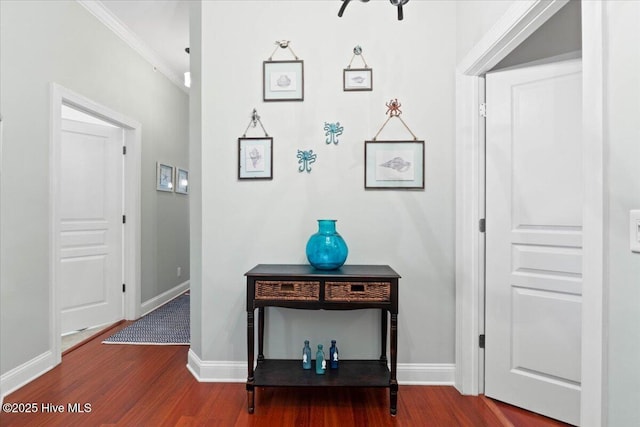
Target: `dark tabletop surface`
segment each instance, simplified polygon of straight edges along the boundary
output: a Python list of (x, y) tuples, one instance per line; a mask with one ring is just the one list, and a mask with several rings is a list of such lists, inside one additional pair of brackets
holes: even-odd
[(256, 277), (261, 276), (292, 276), (329, 277), (336, 277), (346, 278), (353, 277), (384, 278), (398, 278), (402, 277), (388, 265), (352, 265), (346, 264), (336, 270), (319, 270), (308, 264), (258, 264), (244, 275)]

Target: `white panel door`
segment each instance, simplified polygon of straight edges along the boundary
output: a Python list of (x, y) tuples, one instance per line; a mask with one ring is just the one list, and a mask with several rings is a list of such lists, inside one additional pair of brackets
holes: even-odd
[(574, 60), (490, 73), (486, 75), (487, 103), (486, 144), (486, 256), (485, 395), (572, 424), (579, 424), (581, 379), (582, 196), (581, 115), (581, 60)]
[(58, 242), (60, 258), (57, 273), (58, 288), (60, 293), (62, 334), (123, 319), (123, 296), (122, 292), (123, 274), (123, 226), (122, 222), (123, 206), (123, 144), (122, 129), (67, 120), (63, 120), (61, 140), (60, 191), (57, 195), (60, 217)]

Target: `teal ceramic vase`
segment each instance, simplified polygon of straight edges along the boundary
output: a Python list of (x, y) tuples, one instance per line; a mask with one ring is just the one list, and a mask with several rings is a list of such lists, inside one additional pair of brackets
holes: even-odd
[(345, 241), (336, 230), (336, 220), (322, 219), (318, 221), (318, 232), (312, 235), (309, 239), (306, 246), (306, 253), (308, 261), (313, 267), (323, 270), (334, 270), (339, 268), (345, 263), (348, 253), (348, 248)]

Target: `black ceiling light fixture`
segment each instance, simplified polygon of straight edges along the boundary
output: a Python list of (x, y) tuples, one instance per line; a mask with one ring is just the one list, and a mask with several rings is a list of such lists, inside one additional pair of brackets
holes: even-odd
[[(398, 20), (403, 20), (403, 5), (407, 4), (409, 0), (389, 0), (392, 5), (397, 7), (398, 13), (397, 11)], [(351, 0), (342, 0), (342, 4), (339, 10), (338, 15), (341, 18), (344, 12), (344, 11)], [(359, 0), (363, 2), (367, 2), (370, 0)]]

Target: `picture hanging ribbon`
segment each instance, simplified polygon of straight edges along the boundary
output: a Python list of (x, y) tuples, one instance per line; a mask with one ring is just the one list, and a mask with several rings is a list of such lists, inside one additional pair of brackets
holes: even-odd
[(290, 45), (290, 41), (286, 40), (278, 40), (280, 41), (275, 41), (276, 47), (273, 51), (268, 60), (271, 61), (275, 53), (277, 52), (278, 48), (287, 49), (289, 50), (295, 59), (295, 61), (299, 59), (297, 55), (295, 54)]
[(389, 116), (380, 129), (373, 138), (373, 141), (375, 141), (388, 122), (394, 117), (398, 118), (413, 137), (414, 141), (418, 139), (408, 126), (400, 116), (402, 112), (400, 108), (402, 106), (396, 97), (385, 104), (387, 108), (386, 115), (388, 114)]
[(246, 134), (250, 127), (257, 127), (257, 124), (261, 124), (260, 125), (265, 135), (265, 138), (269, 136), (262, 123), (259, 115), (258, 114), (256, 109), (254, 108), (252, 112), (251, 118), (249, 123), (242, 136), (243, 138), (246, 137)]
[(364, 57), (362, 53), (362, 47), (358, 45), (354, 47), (353, 51), (353, 55), (349, 64), (346, 68), (350, 69), (353, 61), (356, 57), (360, 57), (361, 58), (365, 68), (369, 68)]

